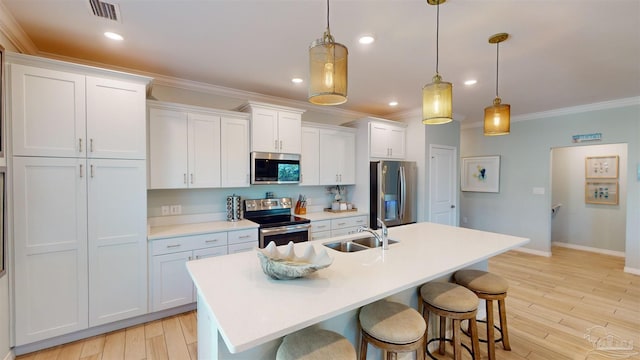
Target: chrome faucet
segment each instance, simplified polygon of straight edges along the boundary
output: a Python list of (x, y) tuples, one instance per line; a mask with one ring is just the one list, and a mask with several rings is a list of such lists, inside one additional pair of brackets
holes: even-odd
[(377, 218), (377, 222), (381, 227), (381, 234), (379, 234), (373, 230), (365, 226), (360, 226), (357, 231), (360, 232), (367, 232), (373, 235), (378, 241), (382, 243), (383, 250), (387, 250), (389, 249), (388, 244), (388, 231), (386, 226), (383, 221), (379, 218)]

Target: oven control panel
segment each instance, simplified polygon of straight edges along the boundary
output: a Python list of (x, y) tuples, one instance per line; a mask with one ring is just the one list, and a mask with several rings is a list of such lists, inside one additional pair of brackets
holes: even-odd
[(284, 209), (290, 209), (292, 205), (292, 201), (291, 198), (271, 198), (267, 199), (250, 199), (244, 200), (245, 206), (245, 211), (259, 211), (263, 210)]

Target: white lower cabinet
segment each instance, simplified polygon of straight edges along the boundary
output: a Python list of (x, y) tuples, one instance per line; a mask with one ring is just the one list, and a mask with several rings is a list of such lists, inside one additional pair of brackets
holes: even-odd
[(120, 160), (34, 157), (13, 157), (13, 167), (15, 270), (15, 337), (18, 346), (84, 329), (105, 323), (147, 313), (146, 270), (146, 184), (144, 160)]
[(229, 254), (253, 249), (257, 247), (258, 234), (257, 229), (241, 230), (153, 240), (150, 243), (150, 272), (149, 291), (151, 295), (150, 306), (152, 312), (163, 310), (195, 302), (196, 298), (195, 289), (186, 267), (187, 261)]
[(258, 240), (258, 229), (249, 229), (245, 230), (231, 231), (228, 234), (228, 244), (229, 242), (228, 251), (229, 255), (230, 254), (252, 250), (259, 247)]
[(344, 235), (352, 234), (356, 233), (359, 226), (367, 226), (367, 216), (363, 215), (356, 216), (351, 216), (327, 220), (311, 221), (311, 234), (312, 240), (317, 240)]
[(195, 302), (195, 292), (193, 284), (186, 267), (186, 261), (227, 254), (227, 232), (215, 233), (171, 238), (152, 241), (150, 245), (150, 277), (151, 311), (158, 311)]

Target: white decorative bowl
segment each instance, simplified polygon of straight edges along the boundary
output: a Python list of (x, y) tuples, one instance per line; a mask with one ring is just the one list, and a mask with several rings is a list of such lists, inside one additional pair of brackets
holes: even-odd
[(332, 263), (333, 259), (328, 256), (327, 252), (323, 248), (317, 255), (313, 246), (307, 247), (302, 257), (296, 256), (294, 249), (294, 243), (290, 242), (280, 250), (276, 246), (274, 242), (270, 242), (264, 249), (259, 249), (257, 254), (260, 260), (264, 273), (274, 279), (283, 280), (293, 279), (306, 276), (320, 269), (328, 267)]

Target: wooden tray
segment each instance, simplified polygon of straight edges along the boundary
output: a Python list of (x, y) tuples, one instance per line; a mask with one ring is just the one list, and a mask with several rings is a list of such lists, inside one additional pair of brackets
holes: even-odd
[(324, 208), (325, 213), (326, 212), (337, 213), (352, 212), (354, 212), (359, 211), (357, 210), (359, 209), (355, 208), (344, 210), (333, 210), (330, 208)]

